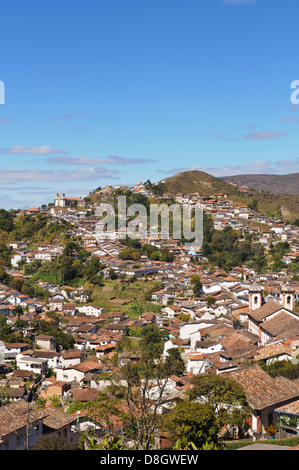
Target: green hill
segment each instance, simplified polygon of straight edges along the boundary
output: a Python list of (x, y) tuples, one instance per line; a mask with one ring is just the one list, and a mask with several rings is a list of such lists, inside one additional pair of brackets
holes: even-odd
[(237, 193), (234, 187), (228, 183), (223, 181), (220, 179), (204, 172), (195, 170), (193, 171), (188, 171), (179, 173), (164, 180), (167, 191), (172, 194), (177, 194), (178, 192), (182, 192), (185, 194), (190, 194), (195, 192), (199, 192), (202, 196), (211, 196), (216, 193), (235, 194)]
[(163, 180), (165, 192), (174, 195), (180, 192), (189, 195), (196, 192), (205, 197), (211, 197), (215, 194), (219, 193), (226, 194), (229, 199), (236, 204), (243, 205), (252, 204), (255, 200), (258, 204), (258, 210), (263, 213), (276, 216), (280, 216), (291, 220), (299, 216), (299, 195), (276, 194), (272, 194), (268, 191), (249, 188), (242, 188), (239, 186), (223, 180), (223, 178), (218, 178), (201, 171), (186, 171), (167, 178)]

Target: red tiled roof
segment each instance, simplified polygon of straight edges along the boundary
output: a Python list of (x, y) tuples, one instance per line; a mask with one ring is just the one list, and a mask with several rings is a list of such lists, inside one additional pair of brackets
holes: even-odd
[(289, 400), (296, 400), (299, 396), (299, 386), (297, 382), (281, 377), (277, 378), (273, 378), (264, 371), (256, 363), (255, 365), (236, 370), (227, 375), (238, 382), (243, 386), (246, 396), (248, 404), (254, 409), (261, 410), (269, 406), (272, 406), (276, 404), (280, 404)]

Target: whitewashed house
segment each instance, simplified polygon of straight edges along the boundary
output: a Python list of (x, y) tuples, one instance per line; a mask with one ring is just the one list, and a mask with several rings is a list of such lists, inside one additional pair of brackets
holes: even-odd
[(98, 317), (103, 314), (104, 314), (104, 309), (96, 306), (92, 304), (86, 304), (88, 305), (81, 306), (77, 308), (77, 309), (79, 313), (83, 313), (86, 315)]
[(24, 355), (17, 355), (16, 358), (16, 362), (17, 366), (20, 370), (24, 370), (32, 372), (38, 375), (45, 376), (47, 371), (48, 363), (46, 359), (36, 358), (30, 356)]

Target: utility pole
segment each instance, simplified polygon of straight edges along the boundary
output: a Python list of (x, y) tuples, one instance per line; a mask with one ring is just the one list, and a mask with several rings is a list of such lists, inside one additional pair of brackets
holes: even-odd
[(26, 415), (27, 413), (26, 431), (26, 450), (29, 450), (29, 418), (30, 414), (28, 413), (30, 413), (29, 404), (29, 400), (28, 398), (27, 405), (27, 410)]
[(32, 393), (33, 385), (32, 388), (30, 388), (28, 392), (27, 403), (27, 408), (26, 415), (27, 419), (26, 420), (26, 450), (29, 450), (29, 434), (30, 416), (30, 402), (32, 397)]

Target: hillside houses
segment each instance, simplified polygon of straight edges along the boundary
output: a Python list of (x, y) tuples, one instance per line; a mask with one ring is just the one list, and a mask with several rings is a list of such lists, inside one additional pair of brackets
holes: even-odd
[[(142, 242), (161, 250), (166, 249), (175, 255), (173, 262), (164, 262), (148, 257), (143, 253), (138, 261), (120, 259), (119, 254), (125, 247), (114, 234), (109, 240), (99, 240), (95, 235), (97, 220), (93, 217), (87, 217), (88, 203), (82, 212), (69, 206), (51, 208), (52, 220), (68, 220), (72, 225), (67, 234), (79, 243), (90, 257), (97, 257), (105, 267), (102, 272), (104, 286), (111, 291), (109, 308), (104, 307), (104, 295), (99, 294), (95, 302), (92, 291), (105, 292), (84, 282), (76, 284), (67, 279), (61, 286), (47, 281), (33, 281), (47, 294), (41, 299), (33, 298), (4, 284), (0, 286), (0, 314), (4, 315), (8, 326), (22, 335), (24, 342), (0, 342), (0, 364), (3, 375), (1, 383), (10, 389), (9, 404), (17, 403), (27, 396), (28, 382), (36, 385), (39, 397), (46, 400), (46, 411), (53, 398), (66, 408), (68, 400), (86, 401), (96, 399), (111, 377), (123, 363), (139, 360), (138, 354), (129, 352), (120, 354), (118, 363), (119, 346), (148, 325), (154, 325), (167, 336), (163, 354), (164, 359), (172, 348), (178, 348), (186, 370), (181, 377), (172, 377), (169, 383), (169, 395), (160, 410), (167, 411), (172, 402), (170, 397), (183, 397), (192, 376), (201, 374), (234, 376), (244, 386), (251, 408), (250, 433), (265, 431), (267, 424), (276, 418), (276, 410), (295, 403), (299, 397), (296, 383), (279, 379), (266, 379), (262, 386), (263, 374), (258, 367), (247, 365), (258, 362), (265, 364), (286, 360), (296, 364), (299, 347), (299, 315), (296, 302), (299, 297), (298, 282), (287, 268), (298, 256), (298, 229), (259, 214), (245, 206), (233, 206), (225, 194), (215, 194), (209, 200), (195, 193), (188, 197), (178, 194), (177, 199), (181, 204), (194, 206), (200, 202), (212, 217), (215, 228), (233, 227), (255, 242), (262, 244), (267, 250), (284, 239), (291, 243), (282, 259), (287, 267), (277, 272), (257, 272), (252, 264), (234, 267), (226, 271), (210, 264), (199, 252), (188, 251), (177, 241), (159, 239), (148, 239)], [(25, 246), (13, 242), (13, 262), (6, 272), (24, 277), (21, 266), (38, 260), (42, 264), (56, 259), (64, 250), (60, 244), (41, 244), (31, 251)], [(141, 285), (148, 289), (147, 301), (141, 301), (131, 317), (130, 301), (121, 303), (113, 310), (117, 286), (125, 295), (136, 278)], [(39, 331), (39, 323), (53, 324), (62, 334), (72, 338), (70, 349), (61, 347), (59, 337)], [(60, 433), (59, 417), (54, 414), (41, 416), (44, 428)], [(194, 293), (194, 276), (199, 276), (202, 288)], [(115, 284), (111, 278), (111, 269), (116, 273)], [(264, 386), (264, 397), (257, 389)], [(74, 424), (71, 419), (65, 426)]]

